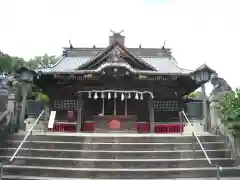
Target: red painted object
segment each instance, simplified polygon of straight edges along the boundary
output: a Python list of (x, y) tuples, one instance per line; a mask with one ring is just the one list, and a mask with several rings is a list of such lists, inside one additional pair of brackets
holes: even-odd
[(145, 122), (137, 122), (137, 132), (140, 133), (148, 133), (150, 131), (150, 127), (149, 123)]
[[(184, 128), (184, 124), (179, 123), (171, 124), (164, 124), (158, 123), (160, 124), (155, 124), (155, 133), (182, 133)], [(70, 124), (58, 122), (57, 121), (54, 125), (53, 129), (49, 129), (49, 131), (56, 132), (76, 132), (76, 124)], [(150, 131), (150, 124), (147, 122), (137, 122), (137, 132), (140, 133), (149, 133)], [(95, 124), (94, 121), (84, 121), (83, 128), (81, 129), (85, 132), (94, 132), (95, 128)], [(120, 122), (117, 120), (111, 120), (109, 123), (109, 128), (112, 129), (119, 129), (120, 127)]]
[(116, 130), (121, 128), (121, 125), (119, 120), (113, 119), (114, 120), (110, 120), (108, 123), (109, 130), (110, 129)]
[(179, 123), (175, 124), (155, 124), (155, 133), (182, 133), (183, 131), (184, 125)]
[(76, 132), (76, 125), (74, 124), (69, 124), (63, 123), (63, 124), (59, 122), (60, 123), (55, 123), (53, 129), (52, 129), (49, 131), (56, 132)]
[(74, 115), (74, 111), (68, 111), (68, 115), (67, 118), (68, 116), (68, 121), (71, 122), (73, 121)]
[(95, 124), (94, 121), (84, 121), (83, 127), (83, 131), (92, 132), (94, 132), (95, 128)]

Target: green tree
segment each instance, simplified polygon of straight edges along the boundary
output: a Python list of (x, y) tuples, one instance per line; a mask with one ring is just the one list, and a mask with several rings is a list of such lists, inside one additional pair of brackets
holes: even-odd
[(240, 131), (240, 89), (236, 89), (235, 91), (232, 91), (226, 94), (220, 98), (219, 103), (219, 107), (222, 116), (222, 120), (223, 124), (224, 124), (235, 133), (240, 132), (239, 129)]
[(23, 64), (27, 62), (23, 60), (25, 59), (15, 56), (11, 56), (12, 62), (12, 70), (15, 70), (18, 66)]
[(49, 56), (46, 52), (43, 56), (36, 56), (28, 61), (27, 64), (28, 65), (35, 69), (40, 68), (47, 68), (52, 66), (60, 59), (53, 55)]
[(1, 52), (0, 53), (0, 69), (5, 72), (11, 72), (15, 69), (17, 65), (24, 63), (24, 59), (22, 58), (17, 57), (8, 55), (9, 54), (5, 54)]
[(0, 71), (9, 72), (12, 70), (12, 60), (10, 56), (2, 53), (0, 55)]
[(199, 91), (196, 91), (192, 92), (188, 95), (185, 96), (185, 98), (195, 98), (200, 96), (201, 94), (201, 92)]

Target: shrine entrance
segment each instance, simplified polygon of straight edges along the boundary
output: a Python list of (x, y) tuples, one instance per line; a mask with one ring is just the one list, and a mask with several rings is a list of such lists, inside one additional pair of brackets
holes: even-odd
[[(89, 119), (93, 121), (95, 127), (94, 130), (96, 132), (137, 132), (137, 124), (139, 108), (139, 101), (143, 101), (143, 94), (148, 94), (148, 96), (153, 97), (151, 92), (127, 91), (123, 91), (109, 90), (99, 91), (93, 90), (95, 91), (83, 92), (78, 92), (82, 98), (83, 96), (84, 102), (84, 106), (80, 110), (83, 115), (81, 121), (85, 121)], [(148, 106), (146, 99), (144, 100), (146, 107)], [(150, 111), (145, 108), (145, 111)], [(86, 98), (86, 94), (88, 95)]]

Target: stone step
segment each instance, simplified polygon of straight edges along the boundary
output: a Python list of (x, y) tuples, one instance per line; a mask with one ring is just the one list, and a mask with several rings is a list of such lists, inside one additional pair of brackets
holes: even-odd
[[(90, 180), (89, 178), (63, 178), (57, 177), (59, 178), (51, 177), (28, 176), (23, 176), (5, 175), (3, 179), (14, 180)], [(175, 178), (174, 180), (216, 180), (216, 177), (212, 178), (180, 178)], [(239, 180), (239, 177), (233, 178), (235, 177), (224, 177), (226, 178), (221, 177), (221, 180)], [(169, 179), (163, 178), (165, 179), (154, 178), (154, 180), (173, 180), (171, 177), (171, 179), (167, 178)], [(96, 178), (92, 179), (91, 180), (110, 180), (108, 179), (103, 179)], [(148, 179), (141, 179), (137, 178), (139, 179), (130, 179), (133, 180), (150, 180)], [(117, 179), (120, 180), (126, 180), (124, 179)]]
[[(171, 179), (178, 178), (185, 178), (216, 177), (216, 167), (190, 168), (156, 168), (152, 169), (148, 168), (134, 169), (124, 168), (118, 169), (108, 168), (110, 169), (104, 168), (77, 168), (55, 167), (28, 166), (22, 165), (5, 165), (3, 174), (6, 175), (32, 176), (58, 177), (81, 178), (86, 178), (91, 179), (91, 178), (114, 179), (139, 179), (140, 176), (143, 179), (150, 179), (173, 178)], [(240, 176), (240, 170), (232, 167), (225, 167), (220, 174), (223, 177), (236, 177)]]
[[(119, 137), (112, 136), (110, 137), (105, 137), (98, 135), (100, 136), (97, 135), (93, 137), (75, 136), (70, 136), (50, 135), (31, 135), (33, 136), (29, 136), (28, 140), (32, 139), (30, 140), (37, 141), (54, 141), (75, 142), (83, 142), (104, 143), (120, 142), (125, 143), (184, 143), (195, 142), (197, 138), (190, 136), (184, 136), (168, 137), (148, 136), (130, 137), (123, 136)], [(223, 141), (222, 137), (218, 136), (199, 136), (200, 141), (203, 142), (221, 142)], [(9, 137), (10, 140), (23, 140), (25, 135), (16, 134)]]
[[(165, 151), (161, 150), (153, 151), (116, 151), (110, 150), (106, 151), (102, 150), (72, 150), (52, 149), (31, 149), (31, 156), (42, 157), (51, 157), (55, 158), (59, 157), (64, 158), (97, 158), (95, 157), (102, 158), (127, 159), (132, 159), (141, 157), (141, 159), (155, 159), (153, 158), (165, 159), (192, 158), (205, 158), (205, 156), (202, 150), (196, 150), (195, 153), (195, 157), (192, 150), (183, 150), (185, 151), (177, 150), (171, 150)], [(222, 149), (219, 149), (215, 150), (208, 150), (206, 151), (208, 155), (210, 158), (225, 157), (230, 157), (231, 152), (228, 150)], [(16, 151), (16, 148), (2, 148), (0, 151), (3, 151), (2, 155), (8, 156), (12, 156), (15, 151)], [(23, 148), (18, 152), (18, 156), (29, 156), (29, 148)]]
[[(59, 166), (57, 167), (73, 168), (71, 167), (80, 168), (110, 168), (114, 169), (121, 168), (176, 168), (180, 168), (203, 167), (211, 167), (206, 158), (198, 159), (100, 159), (78, 158), (62, 158), (40, 157), (17, 156), (11, 164), (18, 165), (40, 166), (45, 167), (54, 167)], [(217, 164), (222, 166), (231, 167), (235, 166), (235, 161), (231, 159), (227, 158), (217, 158), (215, 159), (211, 158), (212, 164)], [(11, 158), (11, 156), (0, 156), (0, 162), (4, 162)]]
[[(147, 150), (176, 150), (174, 149), (181, 150), (189, 150), (194, 148), (200, 150), (201, 148), (199, 144), (192, 145), (192, 143), (91, 143), (83, 142), (85, 143), (77, 142), (71, 142), (49, 141), (27, 141), (23, 144), (23, 148), (29, 148), (29, 147), (37, 149), (73, 149), (77, 150), (81, 149), (94, 150), (120, 150), (118, 151), (127, 150), (137, 151), (142, 150), (140, 151)], [(223, 149), (226, 147), (225, 146), (224, 142), (203, 142), (202, 144), (205, 150), (206, 149)], [(21, 142), (22, 141), (18, 141), (12, 140), (7, 142), (7, 146), (5, 147), (16, 148)]]

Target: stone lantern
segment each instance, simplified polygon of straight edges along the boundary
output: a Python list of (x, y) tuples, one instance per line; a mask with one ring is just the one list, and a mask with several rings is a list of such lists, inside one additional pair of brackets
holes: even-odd
[(19, 123), (20, 129), (25, 130), (25, 126), (24, 121), (25, 115), (27, 104), (27, 94), (30, 89), (32, 86), (33, 80), (36, 73), (34, 70), (27, 67), (21, 67), (15, 71), (19, 74), (18, 79), (19, 82), (21, 87), (22, 102), (20, 114), (19, 119)]

